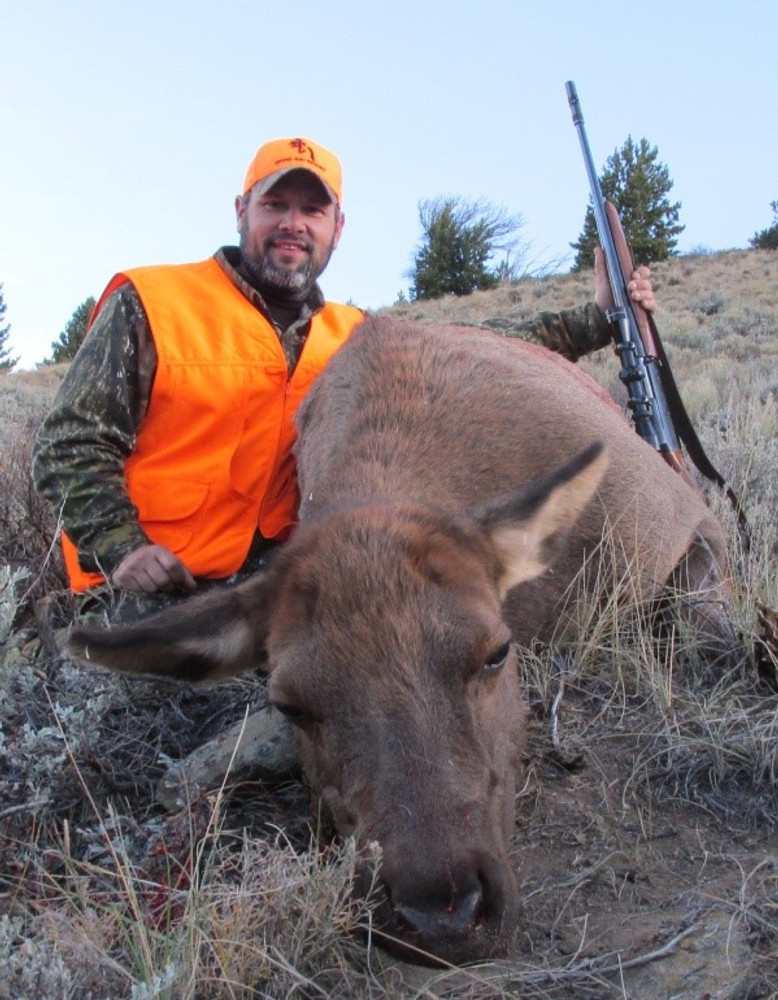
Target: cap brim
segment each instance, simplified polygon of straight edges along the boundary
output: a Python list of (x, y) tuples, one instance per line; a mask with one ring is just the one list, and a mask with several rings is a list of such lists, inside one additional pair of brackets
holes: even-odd
[(273, 173), (255, 183), (250, 190), (255, 190), (258, 196), (264, 195), (285, 176), (296, 171), (303, 171), (311, 176), (318, 182), (325, 193), (332, 203), (337, 204), (338, 200), (336, 194), (324, 180), (315, 172), (299, 165), (293, 165)]

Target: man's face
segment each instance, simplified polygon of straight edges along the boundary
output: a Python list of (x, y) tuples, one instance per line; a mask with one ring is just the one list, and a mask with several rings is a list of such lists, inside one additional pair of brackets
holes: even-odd
[(259, 195), (252, 191), (247, 199), (238, 197), (235, 203), (243, 262), (258, 287), (297, 293), (298, 297), (306, 295), (325, 268), (340, 239), (344, 218), (327, 196), (320, 183), (308, 171), (298, 170), (284, 176), (266, 193)]

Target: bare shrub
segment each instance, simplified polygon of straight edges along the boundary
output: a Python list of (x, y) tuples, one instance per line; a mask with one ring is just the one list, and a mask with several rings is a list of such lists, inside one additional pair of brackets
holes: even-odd
[(699, 313), (706, 316), (716, 315), (726, 303), (725, 299), (718, 291), (713, 291), (702, 298), (698, 299), (691, 303), (690, 308), (693, 313)]
[(13, 373), (0, 378), (0, 563), (26, 571), (28, 575), (26, 597), (33, 601), (50, 591), (60, 589), (67, 584), (59, 548), (55, 543), (57, 535), (57, 520), (48, 503), (35, 493), (30, 472), (33, 442), (40, 422), (50, 403), (59, 380), (58, 370), (40, 373), (37, 378), (31, 373)]

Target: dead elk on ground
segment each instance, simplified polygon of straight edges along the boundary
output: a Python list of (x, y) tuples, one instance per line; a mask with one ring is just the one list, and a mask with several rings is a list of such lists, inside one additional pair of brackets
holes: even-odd
[[(298, 414), (300, 526), (265, 574), (233, 589), (212, 592), (135, 626), (74, 631), (70, 649), (83, 662), (199, 682), (236, 674), (268, 659), (270, 700), (293, 723), (305, 776), (340, 834), (380, 848), (378, 931), (400, 954), (460, 963), (506, 952), (519, 924), (520, 894), (508, 855), (525, 722), (515, 649), (535, 641), (562, 643), (575, 627), (582, 577), (606, 591), (628, 575), (634, 601), (658, 601), (681, 585), (696, 595), (687, 607), (712, 633), (723, 630), (720, 611), (727, 601), (724, 534), (702, 497), (640, 440), (605, 393), (576, 367), (537, 347), (477, 329), (427, 326), (373, 319), (359, 328), (322, 373)], [(373, 863), (367, 859), (356, 880), (362, 892), (373, 886)]]

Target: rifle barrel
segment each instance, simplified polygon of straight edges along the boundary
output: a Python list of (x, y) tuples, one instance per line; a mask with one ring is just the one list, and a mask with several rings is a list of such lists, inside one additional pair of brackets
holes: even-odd
[(584, 120), (575, 84), (568, 80), (565, 85), (573, 120), (580, 142), (592, 198), (594, 216), (599, 239), (604, 255), (615, 306), (620, 309), (627, 311), (629, 307), (628, 295), (616, 249), (612, 236), (605, 209), (605, 201), (584, 126)]

